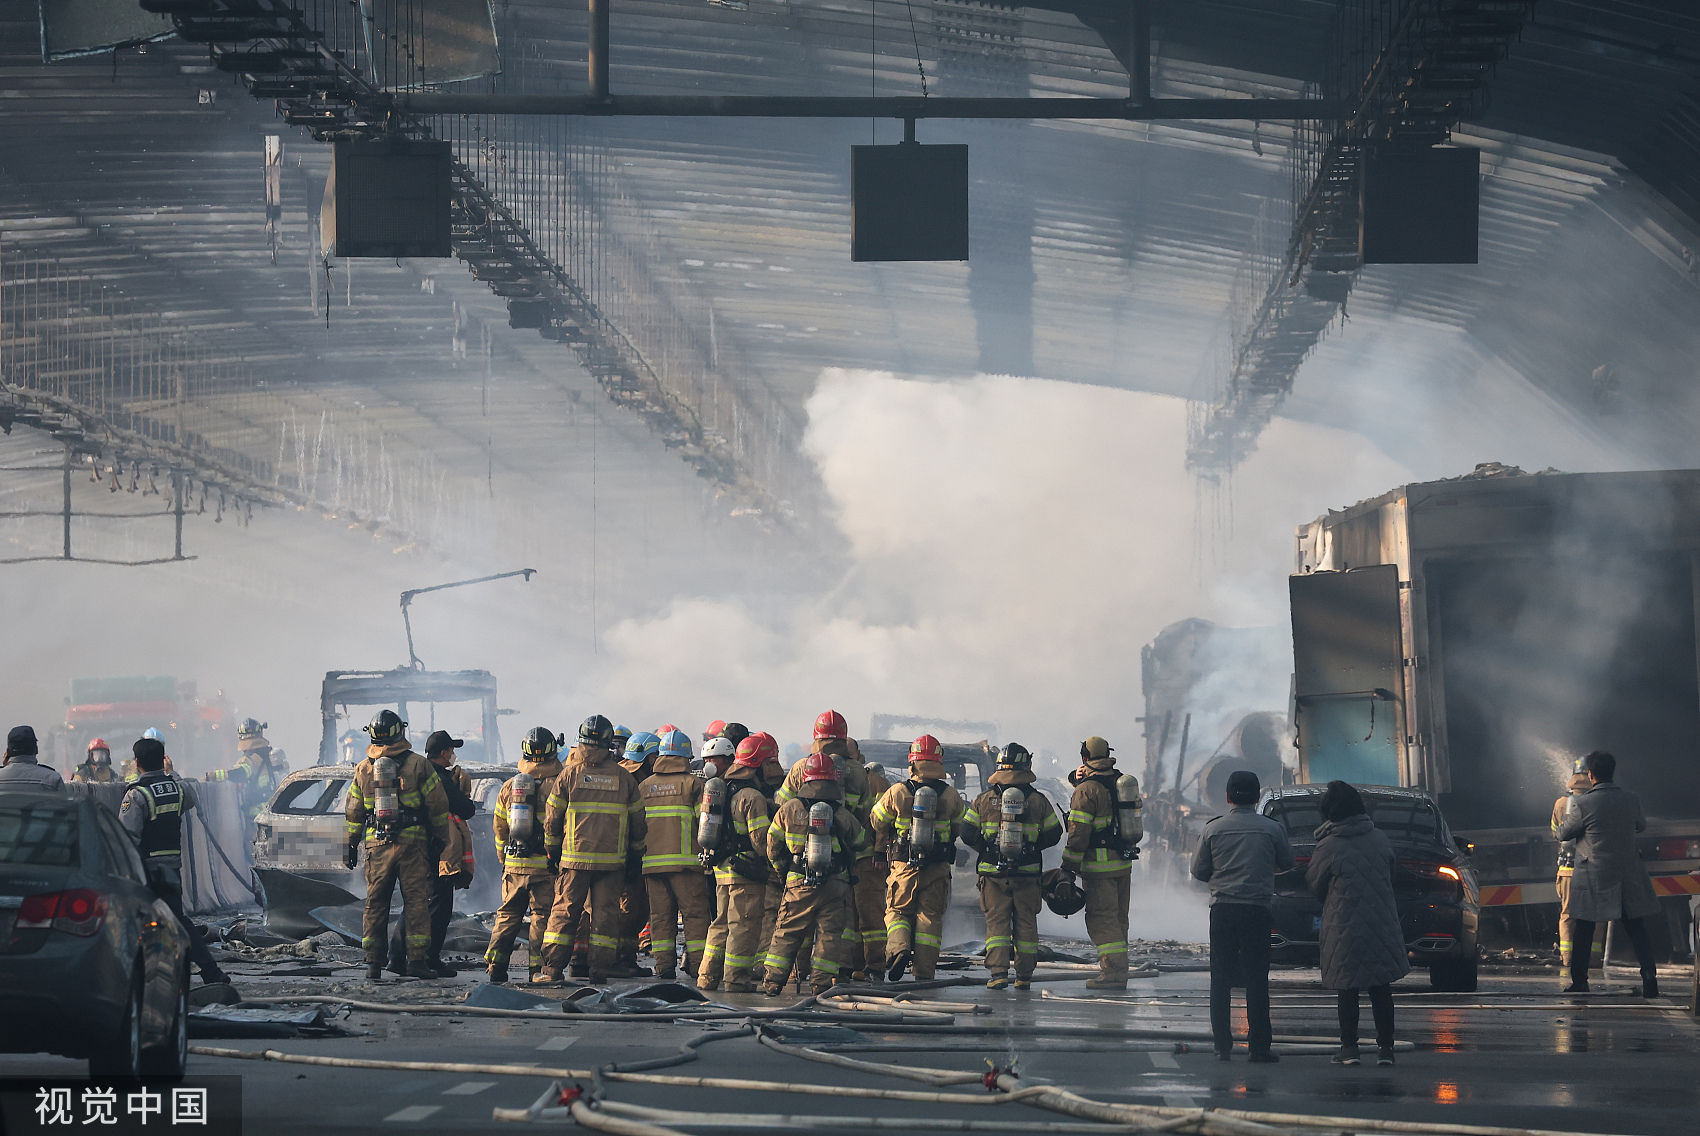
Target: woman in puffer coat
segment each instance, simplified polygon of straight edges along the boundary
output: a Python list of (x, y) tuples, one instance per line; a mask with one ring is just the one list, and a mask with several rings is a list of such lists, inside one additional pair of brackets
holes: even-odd
[(1368, 990), (1375, 1024), (1379, 1065), (1393, 1065), (1394, 1006), (1389, 985), (1410, 971), (1394, 890), (1395, 855), (1389, 838), (1372, 824), (1358, 791), (1343, 781), (1330, 781), (1319, 803), (1323, 824), (1316, 829), (1317, 843), (1306, 873), (1307, 884), (1324, 902), (1320, 928), (1321, 978), (1324, 986), (1337, 991), (1341, 1049), (1331, 1061), (1344, 1065), (1358, 1065), (1359, 991)]

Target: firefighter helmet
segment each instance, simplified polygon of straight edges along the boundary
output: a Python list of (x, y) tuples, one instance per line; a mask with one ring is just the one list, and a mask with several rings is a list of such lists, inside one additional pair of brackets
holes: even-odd
[(646, 764), (658, 755), (660, 740), (654, 733), (643, 731), (632, 735), (626, 742), (623, 756), (626, 761), (638, 765)]
[(558, 753), (560, 738), (552, 731), (546, 727), (538, 726), (530, 729), (523, 738), (521, 744), (521, 753), (526, 756), (541, 758), (553, 756)]
[(750, 736), (758, 741), (761, 747), (761, 751), (764, 761), (777, 761), (779, 757), (779, 747), (776, 739), (769, 732), (761, 731)]
[(723, 765), (731, 763), (735, 756), (737, 748), (728, 740), (723, 737), (715, 737), (705, 743), (702, 756), (705, 761), (711, 760), (719, 762)]
[(633, 731), (622, 724), (613, 729), (613, 748), (623, 751), (626, 744), (631, 738)]
[(847, 737), (848, 729), (846, 719), (835, 710), (829, 710), (820, 714), (815, 721), (813, 735), (817, 741), (833, 738), (842, 739)]
[(1032, 760), (1030, 752), (1023, 746), (1018, 743), (1011, 742), (1004, 746), (997, 755), (997, 767), (1005, 769), (1026, 769), (1030, 768)]
[(721, 735), (729, 740), (736, 746), (746, 738), (750, 736), (751, 731), (742, 723), (734, 722), (727, 722), (724, 727)]
[(1042, 897), (1047, 907), (1055, 914), (1066, 918), (1075, 914), (1084, 908), (1086, 899), (1084, 890), (1071, 876), (1059, 869), (1051, 869), (1042, 874)]
[(802, 779), (804, 783), (820, 781), (830, 781), (837, 782), (840, 778), (836, 765), (829, 754), (815, 753), (804, 757)]
[(87, 745), (86, 750), (91, 753), (97, 750), (105, 751), (110, 755), (110, 747), (104, 739), (97, 737), (91, 740)]
[(143, 731), (142, 737), (148, 739), (164, 742), (164, 736), (161, 730), (157, 727), (150, 727)]
[(393, 710), (385, 709), (375, 714), (365, 729), (375, 743), (392, 742), (403, 737), (407, 724)]
[(663, 734), (660, 739), (659, 748), (659, 755), (665, 757), (692, 757), (692, 748), (688, 736), (682, 731), (674, 729)]
[(1080, 755), (1083, 761), (1089, 763), (1108, 759), (1113, 750), (1104, 738), (1096, 736), (1086, 738), (1081, 745)]
[(606, 749), (612, 748), (614, 743), (614, 726), (604, 715), (594, 714), (583, 721), (578, 729), (578, 737), (581, 743), (591, 744)]
[(711, 722), (703, 734), (703, 739), (705, 742), (715, 740), (722, 737), (726, 727), (726, 723), (722, 720), (717, 719)]
[(677, 726), (671, 723), (665, 723), (652, 731), (659, 737), (665, 737), (669, 732), (677, 731)]
[[(738, 743), (735, 749), (735, 764), (740, 767), (749, 768), (760, 768), (765, 762), (766, 758), (760, 738), (751, 736)], [(726, 741), (723, 737), (718, 741)]]
[(245, 739), (260, 736), (267, 727), (267, 723), (262, 723), (251, 716), (242, 720), (238, 726), (238, 739)]
[(942, 757), (942, 749), (941, 744), (937, 738), (929, 734), (916, 738), (909, 749), (909, 758), (910, 762), (925, 761), (940, 761)]

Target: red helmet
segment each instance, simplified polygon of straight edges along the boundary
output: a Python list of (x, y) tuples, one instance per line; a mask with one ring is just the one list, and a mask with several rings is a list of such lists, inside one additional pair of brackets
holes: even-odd
[(937, 738), (929, 734), (917, 738), (912, 744), (909, 751), (909, 758), (910, 762), (921, 761), (941, 761), (942, 753), (941, 744)]
[(86, 748), (88, 752), (92, 752), (96, 750), (104, 750), (110, 753), (110, 747), (104, 739), (97, 737), (89, 742)]
[(847, 737), (848, 728), (845, 718), (835, 710), (829, 710), (820, 714), (815, 721), (813, 737), (817, 741), (831, 739), (843, 739)]
[(761, 752), (765, 761), (777, 761), (779, 757), (779, 747), (776, 739), (769, 732), (761, 731), (750, 736), (758, 740), (761, 746)]
[(804, 758), (802, 779), (806, 783), (820, 781), (836, 781), (840, 779), (836, 765), (830, 755), (815, 752)]
[(747, 768), (759, 768), (765, 763), (766, 757), (759, 737), (753, 735), (746, 738), (737, 745), (734, 760), (736, 766)]
[(658, 737), (664, 737), (667, 733), (676, 731), (677, 727), (670, 723), (666, 723), (654, 731)]
[(717, 720), (711, 722), (705, 731), (703, 737), (703, 741), (710, 741), (719, 738), (723, 735), (726, 725), (725, 720)]

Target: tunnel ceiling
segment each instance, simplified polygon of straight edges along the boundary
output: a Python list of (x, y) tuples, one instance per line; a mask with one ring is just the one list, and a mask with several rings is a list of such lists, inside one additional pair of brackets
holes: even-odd
[[(869, 265), (849, 261), (848, 147), (898, 138), (895, 123), (619, 119), (578, 124), (607, 166), (600, 213), (671, 318), (751, 395), (739, 423), (795, 451), (818, 373), (835, 365), (933, 377), (1006, 373), (1209, 399), (1247, 302), (1246, 280), (1279, 256), (1291, 231), (1290, 126), (1273, 123), (921, 123), (921, 140), (969, 142), (974, 252), (971, 264)], [(603, 422), (604, 481), (651, 466), (660, 449), (638, 418), (609, 407), (563, 346), (507, 326), (506, 305), (453, 261), (320, 263), (310, 242), (329, 153), (207, 65), (205, 48), (175, 42), (43, 66), (33, 16), (13, 8), (0, 24), (6, 98), (0, 100), (0, 267), (69, 275), (194, 340), (235, 391), (206, 414), (205, 432), (225, 447), (264, 455), (300, 441), (303, 421), (379, 422), (396, 445), (464, 478), (532, 468), (567, 423)], [(1598, 410), (1602, 381), (1632, 396), (1597, 428), (1640, 439), (1661, 462), (1693, 462), (1687, 388), (1699, 350), (1700, 18), (1688, 4), (1544, 0), (1493, 81), (1491, 109), (1455, 137), (1483, 150), (1482, 264), (1473, 267), (1365, 269), (1333, 337), (1366, 360), (1423, 326), (1455, 331), (1431, 365), (1460, 370), (1494, 358), (1585, 417)], [(642, 0), (613, 7), (611, 83), (616, 93), (920, 94), (916, 47), (932, 94), (1121, 95), (1127, 87), (1120, 4), (1011, 7), (937, 0), (901, 6), (797, 2), (732, 5)], [(1160, 97), (1298, 97), (1320, 73), (1334, 5), (1300, 0), (1156, 2), (1153, 89)], [(495, 9), (511, 81), (582, 91), (585, 15), (572, 4), (504, 2)], [(469, 429), (470, 400), (492, 377), (537, 391), (534, 414)], [(265, 133), (284, 136), (283, 211), (268, 236), (261, 154)], [(765, 469), (768, 507), (806, 514), (814, 492), (790, 469)], [(1306, 389), (1303, 371), (1288, 413), (1329, 422), (1333, 387)], [(635, 308), (613, 319), (662, 318)]]

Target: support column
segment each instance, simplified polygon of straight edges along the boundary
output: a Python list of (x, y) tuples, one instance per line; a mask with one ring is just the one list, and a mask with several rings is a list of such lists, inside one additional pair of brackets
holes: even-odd
[(1130, 0), (1130, 96), (1133, 101), (1142, 105), (1149, 103), (1151, 98), (1151, 27), (1150, 0)]
[(72, 493), (71, 475), (72, 461), (72, 448), (68, 442), (64, 448), (63, 471), (63, 542), (62, 557), (67, 560), (72, 559), (71, 544)]
[(588, 72), (590, 95), (594, 100), (605, 100), (608, 96), (609, 0), (588, 0)]

